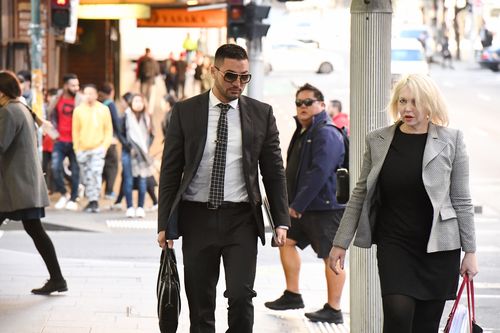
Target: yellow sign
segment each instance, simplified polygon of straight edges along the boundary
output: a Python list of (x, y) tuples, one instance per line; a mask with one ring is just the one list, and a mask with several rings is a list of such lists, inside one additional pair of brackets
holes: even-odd
[(150, 18), (150, 6), (147, 5), (137, 4), (79, 4), (77, 12), (79, 19), (110, 19), (143, 18)]
[(216, 27), (214, 28), (226, 27), (226, 9), (215, 9), (195, 11), (189, 11), (186, 9), (161, 9), (151, 8), (151, 15), (149, 19), (137, 19), (137, 27), (195, 27), (199, 28)]

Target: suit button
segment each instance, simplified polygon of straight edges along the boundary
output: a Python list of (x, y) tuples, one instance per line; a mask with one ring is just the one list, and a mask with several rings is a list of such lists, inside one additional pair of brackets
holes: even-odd
[(330, 200), (329, 202), (328, 200), (324, 203), (329, 204), (330, 204)]

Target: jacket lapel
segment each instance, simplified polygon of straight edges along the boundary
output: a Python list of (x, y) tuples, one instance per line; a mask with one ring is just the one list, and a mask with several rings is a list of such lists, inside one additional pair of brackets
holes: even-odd
[(428, 135), (423, 157), (422, 167), (424, 168), (439, 154), (440, 154), (447, 144), (441, 140), (439, 138), (437, 131), (436, 125), (429, 123)]
[[(193, 133), (201, 133), (197, 141), (199, 142), (194, 158), (195, 163), (193, 164), (197, 169), (202, 158), (206, 143), (207, 137), (208, 118), (209, 100), (209, 91), (199, 96), (199, 102), (198, 111), (194, 113), (196, 115), (191, 119), (192, 123)], [(186, 134), (190, 135), (189, 133)]]

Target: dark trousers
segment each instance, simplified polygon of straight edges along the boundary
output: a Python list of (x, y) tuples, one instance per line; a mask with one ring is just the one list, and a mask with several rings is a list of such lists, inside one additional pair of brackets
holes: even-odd
[[(41, 256), (48, 270), (50, 275), (50, 279), (55, 280), (62, 280), (63, 278), (56, 254), (55, 249), (52, 242), (50, 238), (45, 231), (43, 227), (40, 219), (34, 219), (30, 220), (23, 220), (22, 223), (25, 230), (32, 239), (36, 248)], [(5, 218), (0, 217), (0, 227), (3, 223)]]
[(105, 162), (103, 170), (102, 178), (105, 183), (105, 194), (109, 194), (113, 193), (114, 184), (117, 176), (118, 168), (118, 156), (117, 151), (116, 144), (111, 144), (107, 150), (105, 157)]
[(67, 192), (65, 187), (64, 180), (64, 175), (63, 162), (66, 157), (68, 157), (70, 162), (71, 178), (71, 201), (76, 201), (78, 196), (79, 174), (79, 167), (77, 162), (75, 153), (73, 149), (73, 144), (70, 142), (61, 142), (59, 141), (54, 144), (51, 162), (52, 174), (55, 186), (57, 192), (64, 194)]
[(250, 205), (245, 203), (238, 204), (234, 207), (221, 208), (216, 210), (210, 210), (202, 203), (182, 202), (179, 211), (179, 220), (180, 230), (183, 237), (182, 248), (183, 252), (185, 289), (188, 300), (190, 312), (190, 333), (215, 333), (216, 286), (219, 278), (220, 261), (222, 257), (226, 279), (226, 288), (224, 295), (228, 300), (228, 333), (248, 333), (252, 332), (254, 317), (254, 310), (251, 299), (257, 295), (253, 288), (256, 268), (257, 246), (257, 232), (256, 223)]
[(44, 174), (44, 176), (49, 192), (50, 192), (54, 191), (55, 187), (55, 185), (53, 179), (51, 167), (52, 152), (43, 151), (42, 156), (42, 170)]

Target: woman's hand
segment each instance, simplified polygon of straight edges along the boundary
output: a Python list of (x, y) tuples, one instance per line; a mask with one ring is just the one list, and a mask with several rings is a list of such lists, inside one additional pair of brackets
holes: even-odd
[(472, 280), (473, 279), (475, 275), (477, 275), (479, 271), (476, 257), (475, 253), (465, 253), (464, 257), (461, 264), (460, 271), (460, 275), (463, 276), (464, 274), (468, 274), (469, 279)]
[[(344, 271), (344, 265), (346, 253), (346, 249), (334, 246), (331, 250), (329, 256), (329, 266), (337, 275), (340, 273), (339, 268)], [(337, 265), (338, 261), (339, 263), (338, 267)]]

